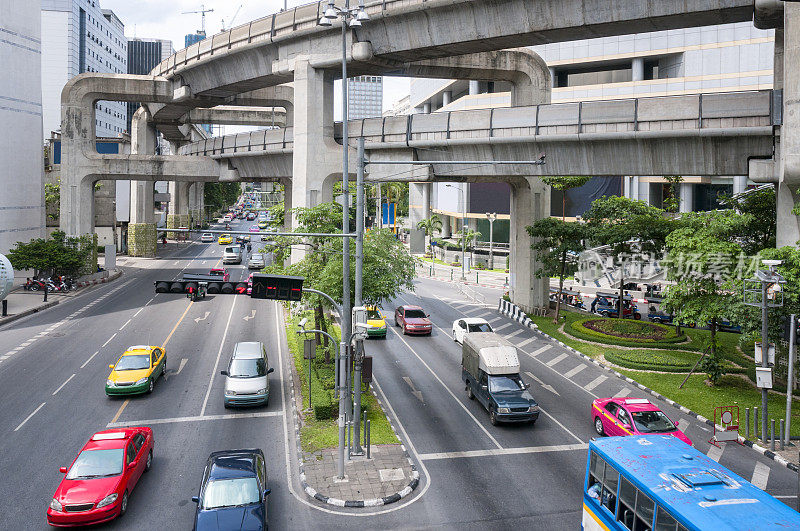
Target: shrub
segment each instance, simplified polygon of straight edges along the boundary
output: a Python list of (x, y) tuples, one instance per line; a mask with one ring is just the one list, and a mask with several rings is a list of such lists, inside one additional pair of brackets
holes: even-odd
[[(676, 345), (687, 339), (683, 334), (679, 336), (673, 328), (666, 325), (629, 320), (610, 319), (591, 317), (573, 321), (564, 329), (568, 334), (574, 337), (588, 341), (599, 342), (613, 345), (639, 347), (643, 346), (670, 349), (686, 350), (686, 345)], [(606, 330), (610, 332), (615, 332), (620, 335), (614, 335), (601, 331)], [(645, 335), (646, 330), (651, 332), (650, 338)], [(591, 328), (584, 325), (591, 321)], [(609, 323), (600, 323), (605, 320)]]
[(688, 372), (698, 360), (699, 354), (679, 351), (635, 350), (629, 351), (618, 351), (605, 353), (605, 359), (610, 362), (623, 367), (640, 370), (651, 370), (667, 372)]
[(313, 405), (314, 413), (316, 420), (327, 420), (335, 418), (338, 414), (338, 403), (330, 401), (326, 403), (318, 403)]

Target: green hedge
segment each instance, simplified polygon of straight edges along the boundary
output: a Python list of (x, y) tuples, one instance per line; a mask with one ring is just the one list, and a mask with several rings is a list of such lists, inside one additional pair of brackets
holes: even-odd
[[(687, 339), (685, 335), (678, 335), (673, 328), (668, 326), (654, 323), (646, 323), (647, 325), (662, 328), (669, 334), (666, 337), (655, 340), (624, 338), (617, 337), (587, 328), (583, 324), (588, 321), (601, 320), (604, 318), (592, 317), (571, 321), (565, 328), (565, 332), (574, 337), (588, 341), (598, 342), (613, 345), (622, 346), (641, 347), (645, 346), (649, 348), (653, 347), (673, 350), (694, 350), (687, 345), (676, 343), (682, 343)], [(630, 321), (630, 323), (635, 323), (638, 321)]]
[(651, 370), (667, 372), (688, 372), (697, 361), (700, 355), (699, 353), (694, 353), (675, 351), (633, 350), (629, 351), (621, 351), (609, 352), (605, 354), (605, 359), (610, 362), (623, 367), (640, 370)]

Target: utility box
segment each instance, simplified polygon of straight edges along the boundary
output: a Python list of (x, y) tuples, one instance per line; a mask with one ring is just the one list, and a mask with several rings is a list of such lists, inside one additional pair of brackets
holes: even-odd
[(364, 356), (362, 360), (362, 366), (361, 379), (363, 383), (370, 383), (372, 380), (372, 356)]
[(761, 389), (770, 389), (773, 387), (772, 378), (772, 368), (766, 367), (756, 367), (755, 372), (756, 370), (757, 387)]
[(357, 324), (367, 324), (367, 311), (366, 307), (362, 306), (352, 307), (352, 333), (355, 334), (359, 332), (363, 332), (365, 330), (357, 328)]
[(304, 340), (304, 359), (308, 359), (311, 360), (316, 358), (316, 340), (312, 338)]
[(116, 269), (116, 246), (112, 244), (113, 245), (104, 245), (104, 267), (106, 271), (112, 271)]

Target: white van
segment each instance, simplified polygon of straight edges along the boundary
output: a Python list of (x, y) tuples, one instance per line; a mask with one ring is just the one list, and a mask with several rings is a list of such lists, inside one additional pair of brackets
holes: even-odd
[(232, 245), (225, 248), (223, 255), (223, 264), (241, 264), (242, 260), (242, 249), (240, 245)]
[(268, 357), (263, 343), (255, 341), (253, 342), (240, 342), (235, 345), (227, 370), (222, 370), (221, 374), (225, 376), (224, 397), (224, 404), (225, 408), (233, 406), (256, 405), (267, 405), (269, 401), (269, 374), (275, 370), (269, 367)]

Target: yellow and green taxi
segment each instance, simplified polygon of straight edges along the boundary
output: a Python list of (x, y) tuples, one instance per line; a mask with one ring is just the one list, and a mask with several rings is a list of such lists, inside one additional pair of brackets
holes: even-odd
[(149, 346), (142, 345), (129, 347), (120, 357), (115, 364), (109, 366), (112, 370), (106, 382), (105, 392), (109, 396), (149, 393), (153, 391), (156, 380), (166, 372), (167, 355), (164, 348), (159, 346)]
[(223, 234), (219, 236), (218, 240), (218, 244), (222, 245), (231, 244), (232, 242), (232, 236), (229, 234)]
[(261, 229), (266, 229), (268, 226), (268, 221), (264, 219), (258, 221), (258, 227)]
[(367, 324), (371, 325), (367, 330), (367, 337), (380, 337), (385, 338), (387, 334), (387, 328), (385, 318), (377, 307), (367, 307)]

